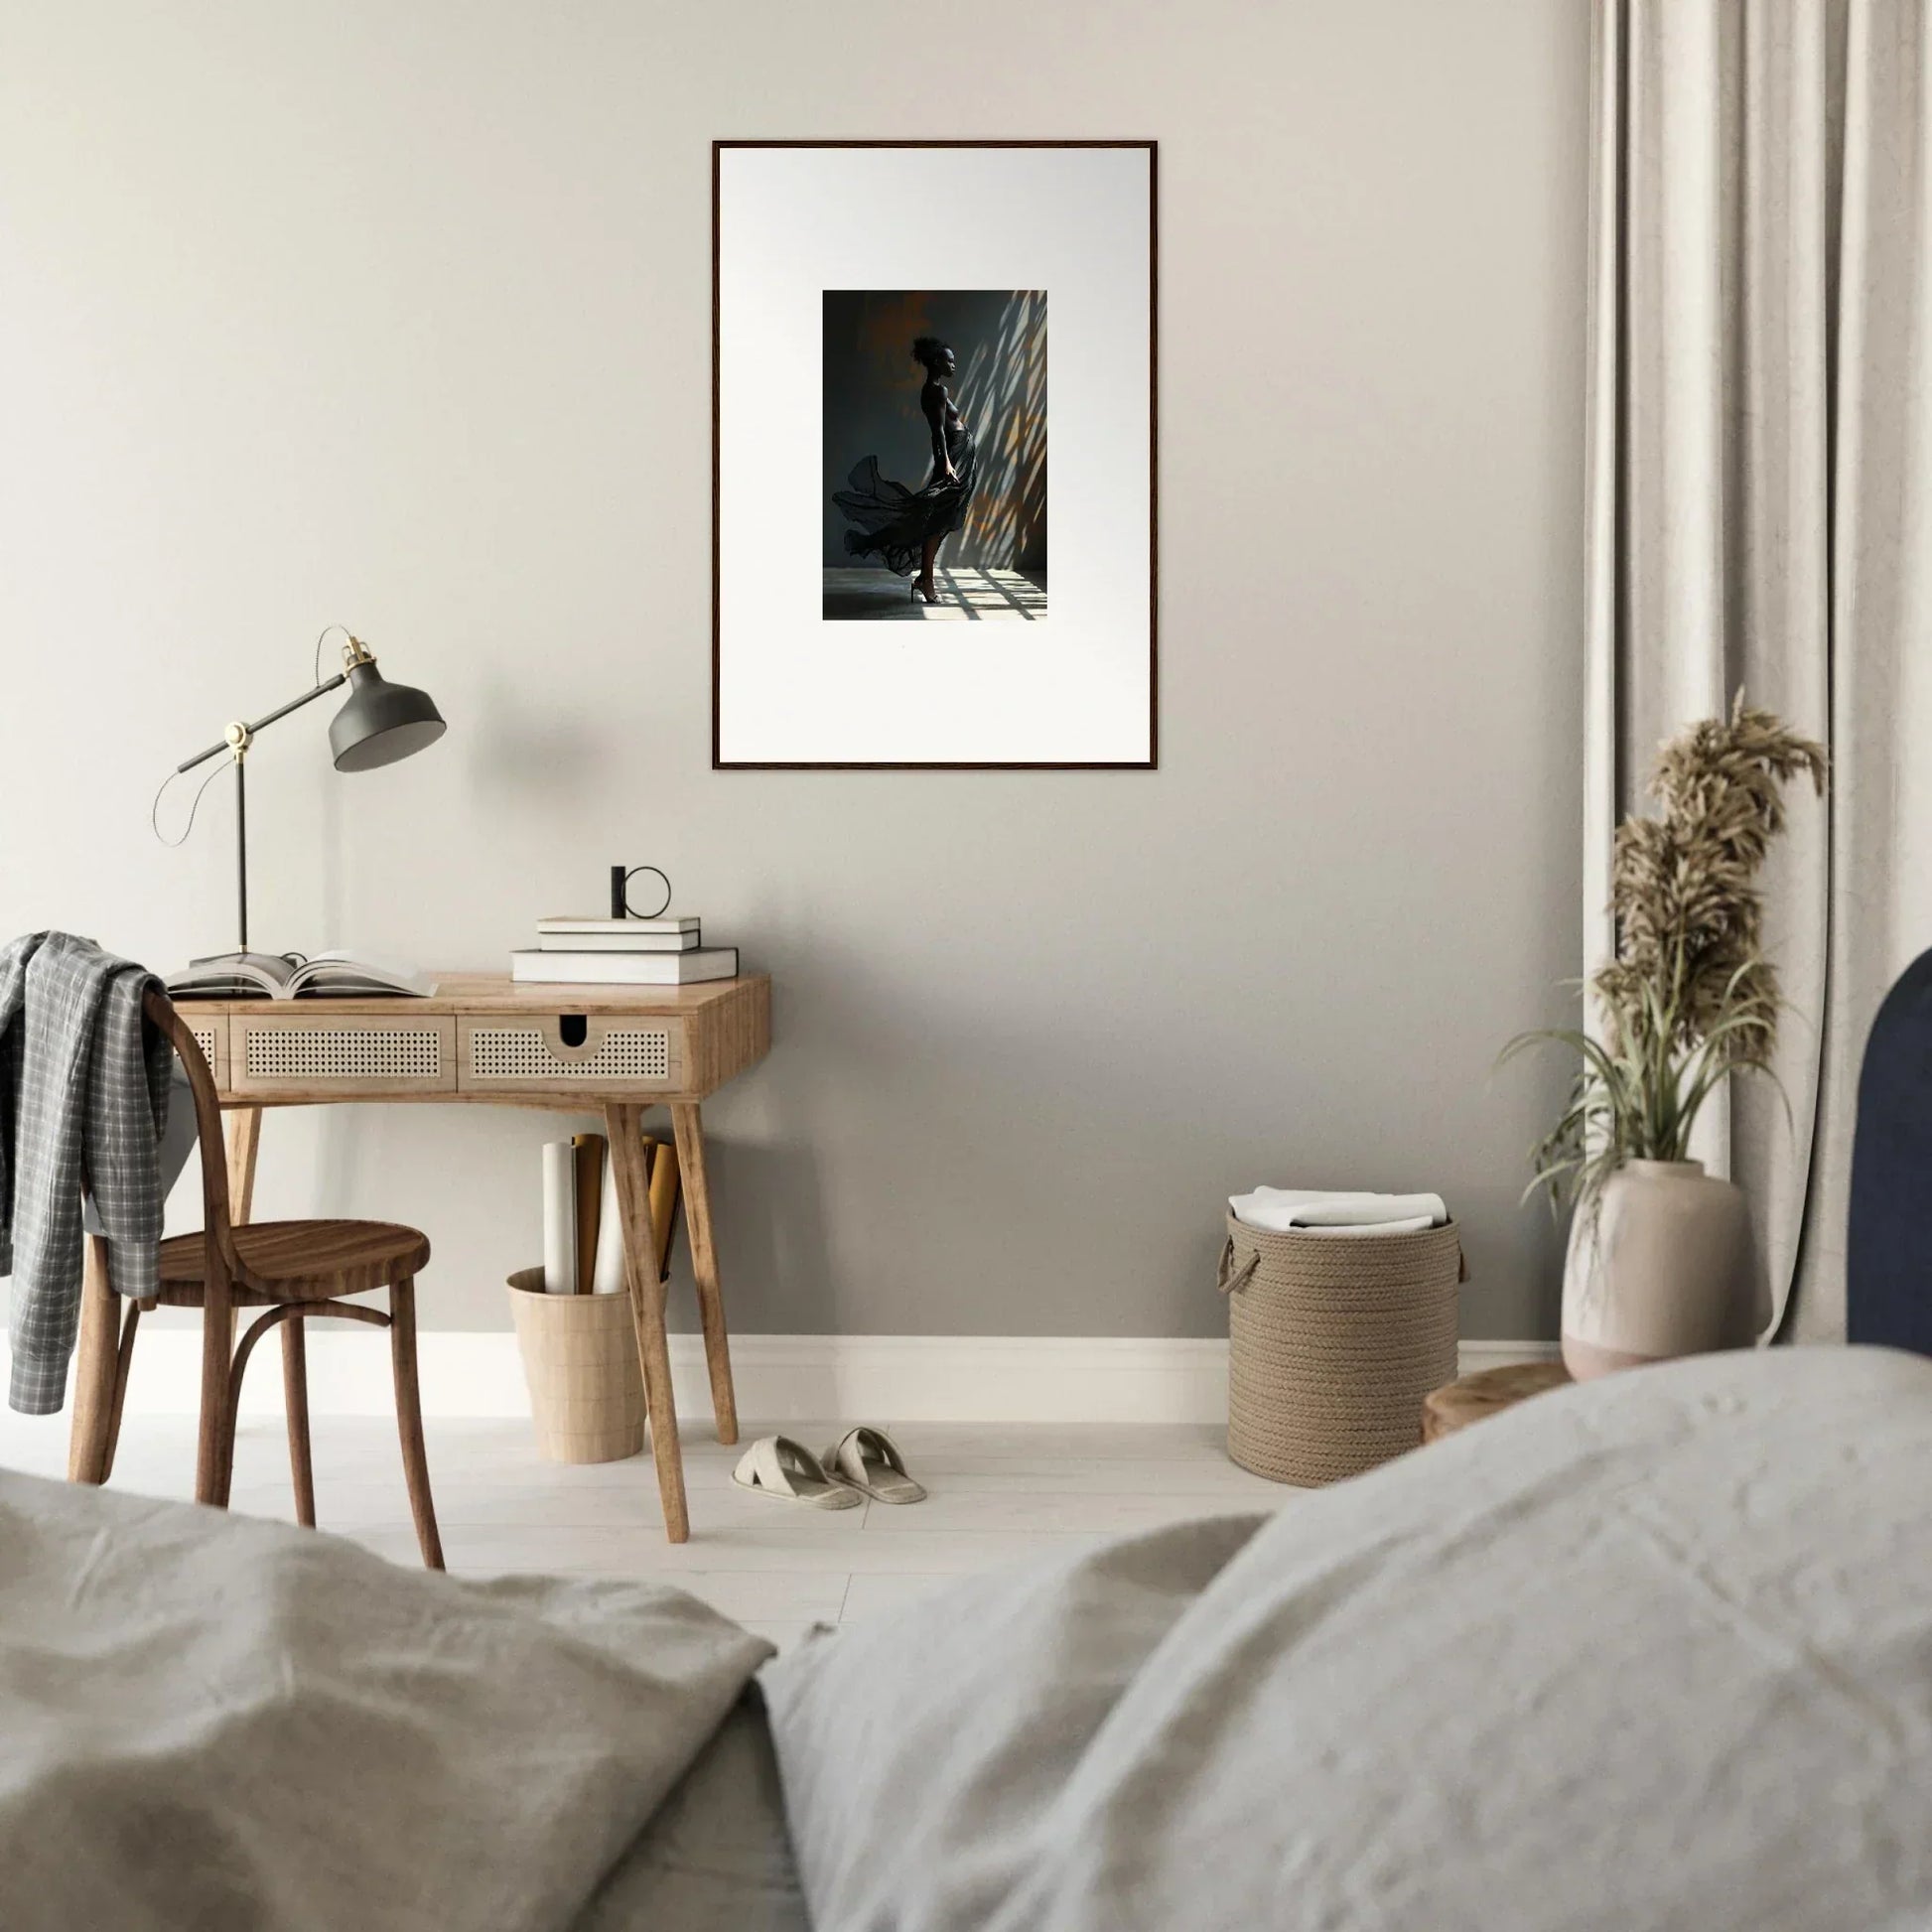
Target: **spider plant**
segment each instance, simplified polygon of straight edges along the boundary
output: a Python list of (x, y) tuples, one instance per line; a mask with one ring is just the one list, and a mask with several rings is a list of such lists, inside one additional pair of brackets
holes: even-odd
[(1747, 982), (1745, 961), (1733, 975), (1732, 1004), (1691, 1045), (1682, 1044), (1683, 990), (1680, 972), (1674, 971), (1667, 986), (1637, 981), (1622, 1022), (1600, 1041), (1582, 1030), (1544, 1030), (1516, 1036), (1503, 1051), (1505, 1062), (1530, 1045), (1553, 1042), (1575, 1050), (1583, 1063), (1564, 1114), (1531, 1154), (1534, 1176), (1525, 1195), (1547, 1185), (1557, 1204), (1569, 1197), (1592, 1200), (1609, 1174), (1628, 1160), (1686, 1161), (1691, 1134), (1704, 1103), (1730, 1073), (1747, 1069), (1770, 1075), (1770, 1051), (1775, 1042), (1775, 1003)]
[(1762, 899), (1752, 881), (1785, 821), (1782, 786), (1802, 771), (1824, 792), (1827, 754), (1767, 712), (1746, 707), (1740, 691), (1728, 717), (1703, 721), (1663, 748), (1652, 786), (1664, 809), (1659, 818), (1626, 817), (1616, 835), (1611, 876), (1617, 955), (1588, 982), (1601, 1018), (1600, 1031), (1545, 1030), (1519, 1035), (1504, 1048), (1504, 1061), (1534, 1044), (1555, 1042), (1579, 1056), (1579, 1072), (1566, 1111), (1530, 1156), (1534, 1176), (1525, 1194), (1548, 1185), (1553, 1201), (1592, 1202), (1611, 1173), (1628, 1160), (1684, 1161), (1699, 1111), (1733, 1071), (1770, 1075), (1781, 1004), (1776, 973), (1761, 951)]

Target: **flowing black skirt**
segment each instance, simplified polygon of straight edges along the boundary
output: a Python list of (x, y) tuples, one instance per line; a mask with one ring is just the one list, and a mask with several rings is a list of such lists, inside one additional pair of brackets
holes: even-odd
[(874, 557), (899, 576), (909, 576), (920, 567), (925, 541), (953, 533), (963, 525), (976, 483), (977, 452), (971, 433), (958, 426), (948, 431), (948, 453), (958, 479), (955, 483), (936, 476), (917, 491), (881, 477), (877, 457), (867, 457), (850, 473), (848, 489), (833, 492), (833, 501), (857, 527), (844, 532), (845, 549), (853, 558)]

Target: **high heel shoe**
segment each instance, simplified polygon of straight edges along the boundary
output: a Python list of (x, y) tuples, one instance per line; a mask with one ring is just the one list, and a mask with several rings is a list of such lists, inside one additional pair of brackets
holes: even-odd
[(911, 581), (910, 589), (911, 596), (914, 600), (922, 596), (929, 606), (935, 606), (941, 601), (936, 590), (927, 590), (916, 578)]

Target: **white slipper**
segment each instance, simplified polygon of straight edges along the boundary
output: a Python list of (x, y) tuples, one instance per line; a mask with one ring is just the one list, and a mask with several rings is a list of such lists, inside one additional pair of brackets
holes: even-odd
[(907, 1474), (901, 1453), (883, 1430), (868, 1426), (857, 1426), (826, 1451), (822, 1464), (835, 1481), (851, 1484), (853, 1488), (882, 1503), (908, 1504), (924, 1500), (928, 1492)]
[(851, 1488), (830, 1479), (822, 1463), (798, 1443), (782, 1436), (767, 1436), (755, 1442), (740, 1460), (731, 1478), (736, 1485), (784, 1500), (796, 1501), (815, 1508), (835, 1510), (855, 1507), (862, 1499)]

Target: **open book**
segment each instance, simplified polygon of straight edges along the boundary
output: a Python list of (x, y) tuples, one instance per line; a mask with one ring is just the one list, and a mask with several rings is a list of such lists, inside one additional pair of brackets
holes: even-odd
[(435, 994), (438, 982), (404, 963), (352, 957), (344, 951), (328, 951), (312, 956), (251, 953), (220, 955), (195, 961), (168, 976), (165, 982), (171, 997), (240, 999), (259, 997), (288, 1001), (301, 997), (402, 996), (429, 997)]

